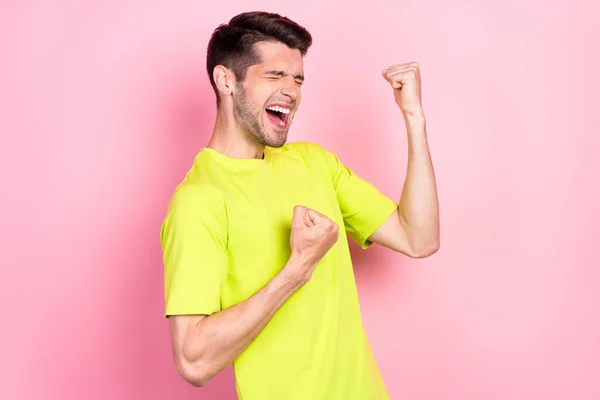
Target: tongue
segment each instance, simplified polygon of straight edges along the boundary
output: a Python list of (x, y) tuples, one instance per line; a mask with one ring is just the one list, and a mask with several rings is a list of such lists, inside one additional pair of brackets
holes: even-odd
[(280, 113), (275, 112), (268, 110), (267, 109), (267, 114), (272, 123), (279, 127), (284, 126), (284, 124), (282, 124), (283, 120)]

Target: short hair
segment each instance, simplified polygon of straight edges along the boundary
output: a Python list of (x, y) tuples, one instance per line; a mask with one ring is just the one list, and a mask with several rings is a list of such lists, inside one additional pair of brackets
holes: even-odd
[(312, 36), (306, 29), (295, 22), (278, 14), (259, 11), (242, 13), (232, 18), (228, 24), (222, 24), (214, 30), (209, 42), (207, 52), (207, 70), (210, 82), (217, 98), (217, 108), (220, 104), (220, 99), (213, 76), (213, 70), (218, 65), (222, 65), (232, 70), (239, 82), (244, 81), (248, 67), (260, 63), (260, 56), (254, 47), (257, 43), (265, 41), (276, 41), (285, 44), (290, 48), (300, 50), (302, 57), (304, 57), (312, 43)]

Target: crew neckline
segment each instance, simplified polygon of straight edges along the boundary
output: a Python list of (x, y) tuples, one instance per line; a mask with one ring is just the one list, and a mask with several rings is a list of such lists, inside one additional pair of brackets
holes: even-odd
[(225, 164), (233, 166), (243, 166), (254, 167), (263, 166), (269, 164), (271, 159), (271, 152), (269, 147), (265, 146), (264, 151), (264, 157), (260, 159), (254, 158), (237, 158), (229, 156), (216, 150), (212, 148), (208, 147), (203, 148), (202, 151), (203, 152), (212, 158), (217, 160)]

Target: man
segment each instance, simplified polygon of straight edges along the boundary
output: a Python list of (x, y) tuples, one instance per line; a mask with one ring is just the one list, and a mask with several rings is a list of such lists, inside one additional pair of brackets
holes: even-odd
[(436, 253), (439, 245), (438, 204), (433, 170), (426, 140), (425, 119), (421, 106), (419, 69), (416, 63), (394, 65), (381, 73), (390, 83), (408, 131), (409, 159), (406, 180), (399, 205), (357, 176), (332, 153), (313, 143), (286, 143), (289, 129), (300, 104), (304, 56), (313, 41), (310, 34), (296, 23), (276, 14), (257, 12), (240, 14), (214, 31), (207, 50), (207, 70), (217, 98), (218, 113), (209, 145), (200, 151), (186, 177), (173, 194), (161, 232), (165, 269), (166, 316), (170, 323), (172, 345), (177, 370), (184, 380), (201, 387), (220, 371), (233, 362), (238, 396), (245, 400), (350, 400), (389, 399), (363, 329), (346, 233), (364, 249), (374, 242), (417, 259)]

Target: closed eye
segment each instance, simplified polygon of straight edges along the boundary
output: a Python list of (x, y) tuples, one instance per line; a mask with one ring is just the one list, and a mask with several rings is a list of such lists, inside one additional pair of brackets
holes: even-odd
[[(266, 71), (265, 74), (268, 80), (276, 80), (286, 76), (285, 72), (283, 71), (278, 71), (274, 70), (272, 71)], [(294, 76), (296, 84), (301, 85), (303, 84), (304, 80), (304, 76), (302, 75), (298, 75)]]

